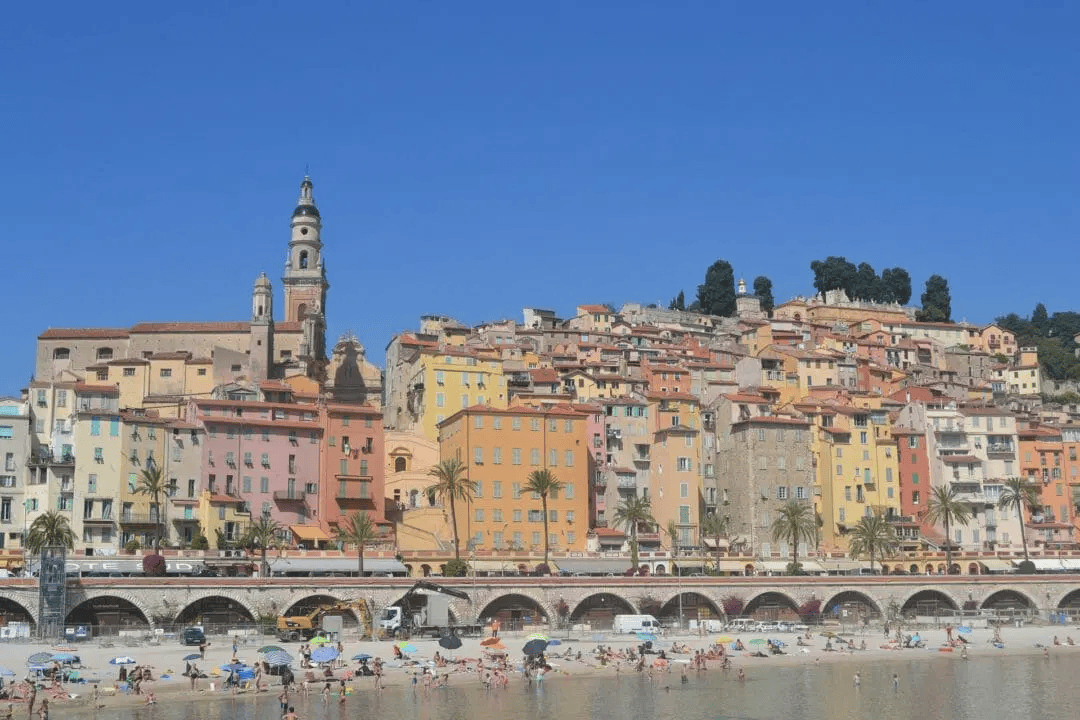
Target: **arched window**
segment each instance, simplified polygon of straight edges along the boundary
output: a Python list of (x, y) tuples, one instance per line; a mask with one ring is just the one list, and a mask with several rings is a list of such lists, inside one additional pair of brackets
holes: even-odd
[(68, 360), (70, 357), (70, 350), (67, 348), (60, 347), (54, 349), (53, 354), (53, 360)]
[(306, 318), (307, 312), (307, 307), (306, 303), (300, 303), (297, 308), (297, 312), (298, 320), (302, 321)]
[(306, 250), (300, 252), (299, 259), (299, 265), (300, 269), (308, 269), (308, 253)]
[(96, 355), (98, 360), (108, 360), (113, 358), (113, 350), (108, 347), (98, 348)]
[(403, 472), (407, 470), (407, 462), (406, 458), (402, 457), (397, 457), (395, 460), (395, 472)]

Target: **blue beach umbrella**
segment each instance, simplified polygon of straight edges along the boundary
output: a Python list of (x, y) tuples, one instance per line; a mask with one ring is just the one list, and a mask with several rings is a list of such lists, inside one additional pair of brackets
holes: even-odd
[(338, 657), (339, 653), (336, 648), (328, 647), (321, 647), (312, 652), (311, 658), (314, 662), (323, 663), (332, 661)]
[(961, 626), (957, 628), (957, 632), (963, 634), (969, 634), (973, 632), (971, 627), (967, 626)]
[(550, 646), (554, 646), (561, 645), (561, 640), (557, 639), (552, 639), (548, 641), (548, 645)]
[(352, 660), (359, 661), (369, 660), (373, 657), (369, 654), (365, 653), (358, 653), (352, 657)]
[(271, 667), (284, 666), (289, 665), (292, 661), (293, 657), (284, 651), (272, 651), (264, 654), (264, 659)]
[(59, 652), (55, 654), (50, 658), (54, 661), (63, 663), (67, 662), (71, 662), (77, 659), (77, 656), (71, 653), (67, 652)]
[(223, 671), (232, 673), (234, 672), (238, 673), (247, 668), (247, 666), (241, 663), (230, 663), (219, 667)]
[(119, 665), (136, 664), (136, 660), (129, 656), (119, 656), (113, 658), (109, 660), (109, 664), (115, 665)]
[(197, 653), (192, 653), (183, 657), (183, 661), (190, 662), (203, 659), (201, 654)]
[(536, 640), (531, 640), (526, 643), (523, 648), (523, 653), (528, 656), (539, 655), (543, 653), (547, 646), (547, 640), (534, 639)]

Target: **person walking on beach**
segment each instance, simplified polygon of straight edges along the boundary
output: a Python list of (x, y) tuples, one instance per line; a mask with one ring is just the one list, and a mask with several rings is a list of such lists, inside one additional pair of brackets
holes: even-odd
[(205, 654), (208, 644), (205, 639), (199, 643), (199, 647), (200, 659), (205, 660)]
[(298, 720), (295, 710), (294, 706), (289, 706), (286, 712), (282, 715), (282, 720)]
[(38, 713), (40, 720), (48, 720), (49, 716), (49, 707), (48, 698), (42, 700), (41, 706)]
[(855, 672), (853, 679), (853, 685), (855, 688), (859, 688), (861, 684), (861, 676), (859, 672)]
[(28, 715), (32, 716), (34, 711), (34, 707), (36, 700), (37, 689), (35, 683), (31, 683), (29, 694), (27, 699), (28, 703)]
[(892, 677), (892, 680), (894, 691), (899, 689), (899, 678), (897, 673), (894, 673)]
[(501, 626), (501, 622), (498, 618), (492, 619), (491, 628), (491, 637), (498, 638), (498, 634)]
[(945, 629), (947, 636), (947, 642), (951, 645), (953, 641), (953, 629), (951, 625), (947, 625)]

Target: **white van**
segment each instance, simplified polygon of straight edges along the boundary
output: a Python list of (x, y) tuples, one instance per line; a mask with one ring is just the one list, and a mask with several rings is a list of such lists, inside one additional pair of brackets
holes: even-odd
[(615, 615), (613, 621), (613, 633), (635, 633), (640, 632), (657, 634), (661, 631), (661, 624), (651, 615), (640, 614), (642, 615)]

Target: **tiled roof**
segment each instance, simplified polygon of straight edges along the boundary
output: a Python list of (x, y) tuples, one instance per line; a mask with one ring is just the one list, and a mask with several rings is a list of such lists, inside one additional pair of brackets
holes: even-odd
[(37, 337), (41, 340), (58, 339), (122, 339), (129, 337), (129, 330), (121, 328), (49, 328)]

